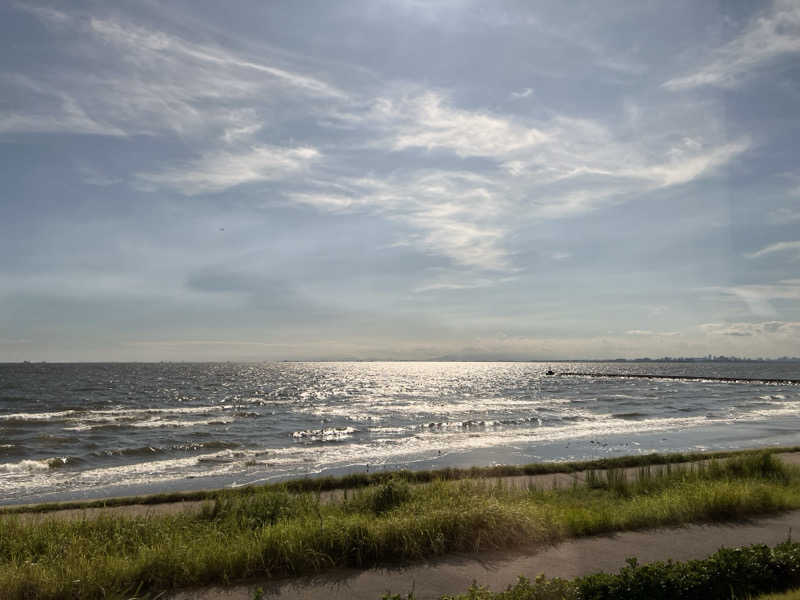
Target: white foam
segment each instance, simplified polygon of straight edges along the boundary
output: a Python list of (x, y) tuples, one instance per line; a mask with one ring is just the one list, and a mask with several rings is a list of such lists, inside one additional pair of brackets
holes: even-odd
[(175, 428), (182, 427), (193, 427), (215, 425), (225, 425), (234, 422), (234, 418), (230, 417), (218, 417), (216, 418), (201, 420), (174, 420), (157, 418), (129, 424), (133, 427), (142, 428), (152, 428), (171, 427)]
[(77, 411), (71, 410), (65, 411), (48, 412), (38, 413), (19, 413), (4, 415), (0, 415), (0, 421), (50, 421), (60, 419), (64, 419), (76, 414), (77, 414)]
[(50, 467), (49, 461), (52, 459), (38, 460), (33, 460), (28, 459), (15, 463), (0, 464), (0, 473), (10, 473), (12, 474), (27, 473), (34, 471), (48, 471)]
[(309, 441), (341, 441), (352, 437), (354, 433), (359, 433), (358, 429), (351, 427), (341, 427), (337, 428), (326, 428), (314, 430), (306, 430), (296, 431), (292, 433), (292, 438)]

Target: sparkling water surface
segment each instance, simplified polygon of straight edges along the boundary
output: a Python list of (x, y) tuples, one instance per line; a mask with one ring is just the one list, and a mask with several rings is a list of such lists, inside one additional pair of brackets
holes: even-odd
[(412, 469), (578, 459), (641, 453), (800, 444), (800, 385), (661, 379), (611, 378), (545, 374), (549, 367), (559, 373), (624, 373), (689, 377), (800, 378), (798, 363), (518, 363), (386, 362), (380, 363), (149, 364), (0, 364), (0, 504), (240, 485), (310, 475), (402, 468)]

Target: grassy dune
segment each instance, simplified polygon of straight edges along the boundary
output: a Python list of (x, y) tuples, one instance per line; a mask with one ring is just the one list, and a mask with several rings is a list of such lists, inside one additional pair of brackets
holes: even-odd
[(78, 521), (45, 520), (36, 523), (9, 516), (0, 519), (0, 587), (4, 598), (120, 598), (178, 587), (224, 583), (243, 578), (305, 574), (339, 566), (363, 567), (382, 562), (409, 561), (451, 552), (506, 548), (603, 532), (703, 521), (720, 521), (800, 507), (800, 473), (764, 452), (743, 454), (728, 460), (702, 465), (673, 465), (667, 468), (640, 467), (638, 476), (628, 481), (619, 469), (590, 475), (585, 486), (546, 491), (514, 488), (481, 480), (438, 480), (412, 487), (402, 476), (348, 492), (342, 502), (321, 504), (318, 493), (291, 493), (284, 489), (259, 489), (246, 494), (225, 494), (207, 502), (200, 513), (131, 518), (118, 516)]
[(101, 508), (120, 506), (165, 504), (174, 502), (214, 500), (271, 491), (299, 493), (338, 490), (354, 490), (398, 480), (413, 484), (528, 475), (542, 475), (604, 469), (614, 469), (671, 464), (680, 464), (704, 460), (728, 458), (766, 453), (800, 452), (800, 446), (792, 446), (752, 450), (682, 453), (633, 455), (584, 461), (534, 463), (523, 465), (504, 465), (464, 468), (449, 467), (435, 470), (356, 473), (345, 475), (295, 479), (278, 483), (248, 486), (235, 489), (203, 490), (111, 498), (88, 501), (72, 501), (21, 506), (0, 507), (0, 515), (19, 513), (48, 512), (67, 509)]

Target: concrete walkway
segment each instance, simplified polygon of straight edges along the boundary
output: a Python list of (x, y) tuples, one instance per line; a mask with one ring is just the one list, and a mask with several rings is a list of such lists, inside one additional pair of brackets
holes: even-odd
[(340, 570), (320, 576), (258, 582), (227, 588), (208, 588), (201, 590), (181, 592), (173, 596), (173, 600), (252, 600), (257, 589), (262, 588), (265, 597), (274, 600), (379, 600), (386, 591), (404, 594), (413, 590), (419, 600), (432, 600), (442, 595), (465, 592), (473, 581), (497, 591), (515, 582), (520, 574), (532, 579), (541, 572), (551, 577), (569, 578), (602, 570), (614, 572), (623, 566), (628, 557), (637, 557), (640, 563), (671, 559), (684, 560), (707, 557), (722, 547), (732, 547), (760, 543), (774, 545), (784, 541), (791, 535), (800, 538), (800, 510), (779, 516), (754, 520), (738, 524), (712, 525), (694, 525), (677, 528), (630, 532), (572, 540), (549, 547), (530, 548), (512, 553), (483, 553), (476, 555), (453, 556), (408, 567)]

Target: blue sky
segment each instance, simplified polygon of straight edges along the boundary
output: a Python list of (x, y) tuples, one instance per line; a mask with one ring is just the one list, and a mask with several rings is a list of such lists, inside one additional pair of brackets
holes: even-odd
[(321, 358), (427, 358), (445, 355), (516, 359), (725, 354), (752, 356), (800, 355), (800, 2), (567, 3), (372, 1), (360, 2), (3, 2), (0, 16), (0, 360), (255, 360)]

